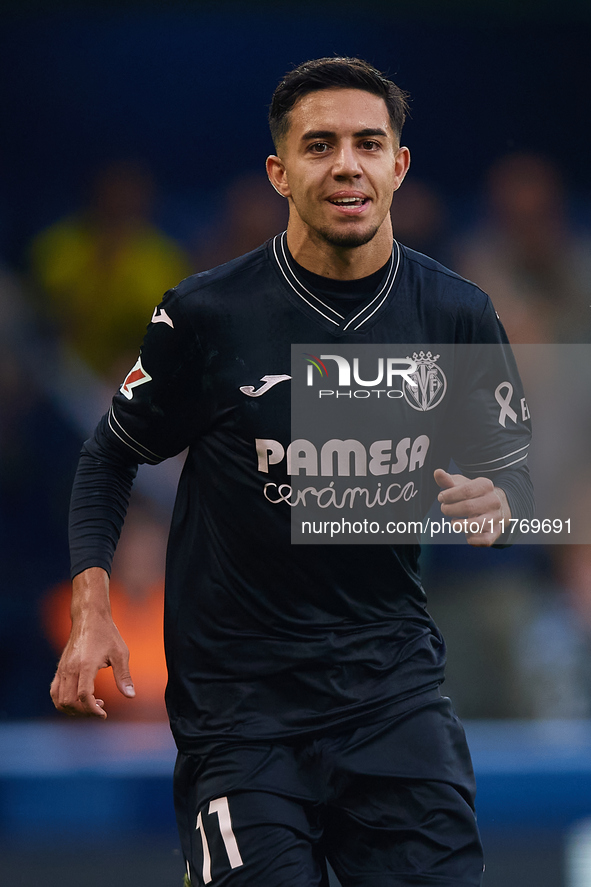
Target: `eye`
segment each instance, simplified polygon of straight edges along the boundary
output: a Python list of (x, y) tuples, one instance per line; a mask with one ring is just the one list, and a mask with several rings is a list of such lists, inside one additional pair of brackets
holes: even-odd
[(366, 139), (361, 143), (361, 147), (365, 150), (376, 150), (380, 148), (380, 143), (375, 140), (371, 139)]
[(308, 149), (310, 151), (313, 153), (322, 154), (329, 150), (329, 145), (325, 142), (315, 142), (310, 145)]

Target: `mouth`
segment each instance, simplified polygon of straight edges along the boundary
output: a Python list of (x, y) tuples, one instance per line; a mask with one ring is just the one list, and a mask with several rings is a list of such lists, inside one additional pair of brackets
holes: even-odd
[(362, 195), (335, 195), (328, 198), (328, 202), (333, 206), (341, 213), (348, 215), (354, 215), (363, 211), (365, 207), (369, 205), (370, 201), (369, 198)]

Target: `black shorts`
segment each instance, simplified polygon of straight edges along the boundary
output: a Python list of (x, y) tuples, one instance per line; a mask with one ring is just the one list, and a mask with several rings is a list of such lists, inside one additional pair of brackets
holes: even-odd
[(192, 887), (328, 887), (326, 858), (345, 887), (479, 887), (483, 875), (482, 850), (474, 813), (474, 775), (463, 730), (448, 699), (432, 692), (416, 698), (422, 703), (396, 717), (350, 731), (286, 744), (249, 743), (223, 746), (202, 758), (179, 754), (175, 771), (175, 802), (179, 832)]

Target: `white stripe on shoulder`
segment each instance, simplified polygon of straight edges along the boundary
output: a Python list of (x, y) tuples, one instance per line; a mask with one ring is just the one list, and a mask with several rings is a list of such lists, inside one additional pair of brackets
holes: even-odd
[(115, 415), (113, 407), (111, 407), (108, 416), (108, 423), (111, 430), (116, 436), (120, 440), (129, 448), (147, 461), (156, 464), (165, 458), (153, 452), (137, 441), (130, 435), (125, 430)]

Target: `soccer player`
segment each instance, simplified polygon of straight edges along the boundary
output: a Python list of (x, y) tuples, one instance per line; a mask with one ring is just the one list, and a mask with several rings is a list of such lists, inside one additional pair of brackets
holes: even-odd
[[(181, 282), (154, 311), (139, 357), (92, 438), (84, 446), (73, 491), (71, 525), (73, 591), (72, 632), (51, 687), (55, 706), (66, 713), (106, 718), (103, 702), (93, 696), (96, 670), (111, 665), (121, 693), (134, 696), (126, 648), (109, 614), (108, 573), (138, 462), (157, 463), (189, 447), (170, 530), (166, 580), (165, 637), (169, 674), (166, 702), (179, 753), (174, 778), (178, 826), (191, 884), (237, 887), (326, 887), (328, 858), (344, 887), (479, 886), (484, 863), (474, 813), (474, 777), (462, 728), (439, 688), (444, 676), (445, 643), (427, 612), (415, 545), (291, 545), (289, 494), (273, 497), (268, 490), (289, 488), (291, 344), (481, 343), (502, 346), (507, 340), (486, 294), (428, 258), (393, 241), (389, 212), (392, 198), (408, 171), (409, 151), (399, 143), (407, 102), (401, 90), (373, 67), (357, 59), (330, 58), (307, 62), (286, 75), (273, 96), (269, 119), (277, 153), (267, 159), (269, 181), (289, 203), (288, 230), (247, 255)], [(435, 444), (407, 466), (450, 518), (478, 518), (483, 532), (468, 531), (471, 545), (492, 545), (512, 517), (528, 517), (533, 501), (525, 461), (529, 436), (527, 413), (520, 409), (520, 383), (509, 363), (495, 391), (470, 378), (463, 381), (487, 435), (475, 433), (476, 446), (465, 443), (454, 422), (456, 450), (445, 455)], [(422, 419), (439, 415), (401, 401), (400, 439), (414, 439)], [(394, 470), (404, 475), (406, 443)], [(464, 473), (446, 472), (451, 455)]]

